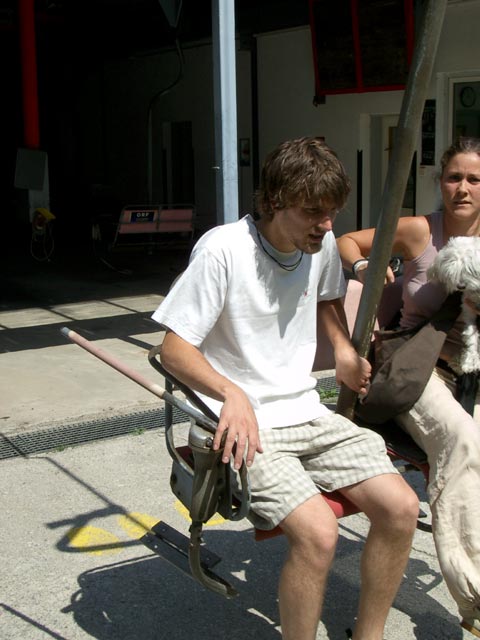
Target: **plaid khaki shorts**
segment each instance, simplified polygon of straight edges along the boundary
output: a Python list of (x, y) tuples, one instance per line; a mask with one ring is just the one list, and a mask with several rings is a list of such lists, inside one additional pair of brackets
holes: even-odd
[(349, 420), (335, 413), (331, 413), (308, 423), (280, 428), (264, 429), (259, 433), (264, 453), (257, 454), (249, 473), (252, 497), (250, 520), (257, 528), (268, 530), (276, 526), (298, 506), (321, 491), (328, 492), (383, 474), (399, 473), (388, 458), (383, 438), (372, 431), (358, 427)]

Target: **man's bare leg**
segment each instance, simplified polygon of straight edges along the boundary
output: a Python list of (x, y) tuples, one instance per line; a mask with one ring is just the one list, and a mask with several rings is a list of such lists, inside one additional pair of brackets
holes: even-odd
[(419, 510), (418, 499), (415, 493), (400, 476), (387, 474), (378, 476), (341, 490), (354, 503), (370, 518), (371, 526), (362, 556), (361, 569), (361, 590), (358, 617), (353, 636), (354, 640), (382, 640), (386, 619), (401, 582), (408, 559)]
[(293, 511), (281, 524), (282, 529), (287, 537), (289, 544), (289, 552), (281, 573), (279, 587), (279, 603), (283, 640), (315, 640), (322, 607), (328, 573), (334, 556), (338, 537), (338, 528), (336, 517), (320, 495), (308, 500)]

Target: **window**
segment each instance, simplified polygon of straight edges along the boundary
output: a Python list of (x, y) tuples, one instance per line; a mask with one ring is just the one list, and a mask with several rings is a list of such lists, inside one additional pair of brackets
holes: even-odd
[(480, 81), (476, 81), (455, 82), (453, 85), (453, 116), (452, 139), (454, 140), (461, 136), (464, 137), (473, 137), (480, 138)]
[(413, 0), (313, 0), (309, 0), (310, 10), (310, 25), (314, 59), (316, 95), (404, 89), (413, 50), (414, 31)]

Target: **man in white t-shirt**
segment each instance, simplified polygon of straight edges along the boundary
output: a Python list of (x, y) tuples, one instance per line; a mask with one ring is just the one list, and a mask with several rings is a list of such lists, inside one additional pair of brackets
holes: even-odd
[(311, 372), (316, 355), (317, 331), (327, 336), (334, 349), (337, 380), (359, 393), (365, 392), (370, 376), (370, 364), (356, 353), (350, 342), (342, 302), (346, 287), (332, 227), (337, 212), (345, 205), (351, 185), (336, 154), (319, 138), (303, 138), (282, 143), (266, 159), (257, 198), (258, 220), (248, 215), (234, 223), (218, 227), (204, 234), (194, 248), (189, 265), (152, 317), (167, 329), (161, 352), (162, 365), (173, 375), (197, 391), (220, 418), (213, 448), (218, 449), (222, 436), (227, 429), (223, 459), (228, 464), (235, 443), (234, 467), (238, 469), (244, 457), (248, 466), (252, 497), (251, 520), (258, 528), (271, 529), (279, 525), (288, 539), (289, 553), (280, 577), (279, 602), (283, 638), (287, 640), (315, 640), (327, 577), (334, 556), (338, 532), (337, 520), (319, 492), (339, 490), (369, 516), (371, 525), (362, 560), (362, 587), (354, 640), (382, 640), (385, 621), (403, 575), (418, 515), (418, 499), (389, 461), (381, 437), (328, 410), (320, 401)]

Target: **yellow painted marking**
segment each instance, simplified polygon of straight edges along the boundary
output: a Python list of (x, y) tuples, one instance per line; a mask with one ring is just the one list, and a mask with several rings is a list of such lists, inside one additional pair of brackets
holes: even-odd
[(137, 512), (133, 512), (118, 517), (117, 520), (118, 525), (132, 538), (136, 539), (143, 536), (148, 531), (156, 524), (159, 522), (159, 518)]
[[(116, 536), (103, 529), (87, 525), (83, 527), (75, 527), (66, 532), (71, 545), (76, 548), (93, 555), (104, 555), (118, 553), (121, 549), (121, 540)], [(109, 545), (118, 545), (118, 547), (112, 548), (108, 548)], [(107, 548), (97, 548), (99, 547), (107, 547)]]
[[(174, 504), (176, 510), (188, 521), (191, 522), (191, 520), (188, 509), (178, 500)], [(204, 526), (212, 526), (222, 524), (226, 521), (220, 514), (216, 513)]]

